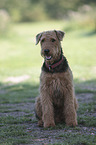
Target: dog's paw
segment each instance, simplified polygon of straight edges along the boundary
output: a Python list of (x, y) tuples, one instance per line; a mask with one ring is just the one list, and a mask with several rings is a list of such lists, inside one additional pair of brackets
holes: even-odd
[(66, 122), (67, 126), (73, 126), (74, 127), (78, 125), (77, 121), (76, 120), (74, 121)]
[(55, 127), (55, 123), (54, 122), (46, 123), (45, 121), (44, 126), (44, 128), (53, 127)]
[(43, 126), (43, 121), (41, 120), (38, 121), (38, 126), (41, 127)]

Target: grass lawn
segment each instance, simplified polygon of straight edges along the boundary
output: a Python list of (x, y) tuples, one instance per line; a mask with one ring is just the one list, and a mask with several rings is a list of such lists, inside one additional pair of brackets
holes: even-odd
[[(52, 144), (56, 145), (60, 144), (69, 145), (96, 145), (96, 55), (96, 34), (91, 32), (93, 31), (91, 28), (87, 29), (84, 28), (76, 29), (75, 28), (68, 32), (68, 25), (63, 21), (49, 21), (51, 22), (46, 22), (15, 24), (11, 26), (9, 32), (4, 36), (0, 36), (0, 97), (0, 144), (2, 145), (33, 144)], [(40, 45), (35, 46), (35, 37), (37, 33), (47, 30), (53, 30), (51, 29), (63, 30), (66, 34), (64, 40), (62, 41), (62, 45), (64, 52), (64, 54), (67, 58), (74, 75), (74, 79), (76, 94), (79, 103), (78, 116), (78, 126), (74, 128), (68, 127), (64, 124), (60, 124), (53, 128), (46, 129), (37, 127), (37, 121), (34, 114), (34, 106), (35, 98), (38, 94), (39, 82), (39, 78), (43, 59), (40, 55)]]

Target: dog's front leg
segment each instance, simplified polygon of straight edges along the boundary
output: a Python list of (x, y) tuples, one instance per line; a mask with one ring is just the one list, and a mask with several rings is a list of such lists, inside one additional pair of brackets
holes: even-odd
[(73, 95), (70, 91), (68, 92), (67, 93), (64, 100), (64, 111), (65, 121), (68, 126), (76, 126), (78, 124), (77, 121), (77, 116), (75, 107), (74, 102), (74, 96)]
[(46, 128), (47, 127), (55, 126), (54, 117), (54, 113), (52, 101), (51, 99), (48, 95), (47, 93), (47, 96), (44, 96), (43, 94), (42, 99), (42, 115), (43, 113), (42, 119), (44, 123), (44, 127)]

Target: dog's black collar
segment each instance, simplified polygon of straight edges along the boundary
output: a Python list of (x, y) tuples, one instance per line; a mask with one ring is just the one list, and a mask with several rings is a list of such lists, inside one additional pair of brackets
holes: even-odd
[[(52, 65), (51, 66), (47, 65), (46, 64), (45, 62), (43, 63), (42, 70), (43, 71), (47, 72), (52, 73), (65, 72), (68, 68), (68, 64), (67, 60), (63, 55), (60, 60)], [(56, 65), (55, 66), (55, 64), (56, 64)]]

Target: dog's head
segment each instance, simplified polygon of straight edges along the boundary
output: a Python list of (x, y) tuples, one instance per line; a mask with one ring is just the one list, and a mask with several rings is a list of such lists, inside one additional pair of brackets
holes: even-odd
[(55, 61), (59, 59), (60, 59), (61, 53), (61, 45), (60, 40), (61, 42), (63, 38), (65, 33), (61, 31), (58, 31), (55, 30), (51, 31), (47, 31), (37, 34), (36, 39), (36, 46), (39, 42), (40, 40), (41, 48), (41, 56), (44, 57), (45, 61), (50, 64), (51, 64)]

